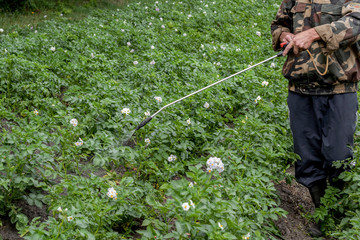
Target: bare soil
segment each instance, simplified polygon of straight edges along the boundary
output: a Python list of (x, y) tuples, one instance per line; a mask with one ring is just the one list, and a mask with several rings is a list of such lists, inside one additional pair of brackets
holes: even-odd
[[(19, 208), (21, 208), (21, 212), (28, 217), (29, 221), (36, 217), (40, 217), (41, 222), (42, 221), (46, 221), (46, 220), (48, 216), (47, 208), (44, 204), (42, 208), (40, 208), (34, 205), (29, 205), (25, 200), (21, 200), (15, 203), (15, 205)], [(4, 218), (0, 218), (0, 239), (5, 240), (18, 240), (23, 239), (18, 233), (14, 224), (13, 225), (8, 217), (2, 217)], [(1, 225), (2, 222), (2, 227)]]
[[(309, 224), (308, 220), (305, 218), (305, 214), (313, 212), (314, 208), (308, 189), (294, 181), (290, 184), (287, 184), (284, 179), (278, 184), (274, 185), (281, 200), (280, 207), (288, 212), (287, 216), (279, 219), (275, 223), (280, 230), (282, 234), (284, 239), (299, 240), (305, 240), (312, 239), (306, 232), (307, 225)], [(294, 172), (293, 167), (287, 170), (290, 174)]]
[[(275, 185), (277, 193), (281, 200), (280, 207), (288, 212), (287, 216), (282, 218), (278, 219), (275, 223), (281, 232), (283, 239), (288, 240), (309, 240), (313, 239), (307, 232), (307, 228), (311, 223), (305, 216), (311, 215), (314, 211), (314, 206), (311, 199), (308, 189), (294, 180), (291, 184), (287, 184), (284, 180), (279, 183)], [(295, 171), (294, 167), (291, 167), (286, 171), (294, 177)], [(328, 239), (326, 238), (322, 238), (323, 240)]]

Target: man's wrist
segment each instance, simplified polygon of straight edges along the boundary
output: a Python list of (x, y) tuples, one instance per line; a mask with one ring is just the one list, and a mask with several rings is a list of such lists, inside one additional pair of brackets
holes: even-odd
[(314, 41), (321, 40), (321, 37), (320, 36), (315, 29), (316, 28), (312, 28), (307, 31), (310, 31), (310, 35), (312, 40)]

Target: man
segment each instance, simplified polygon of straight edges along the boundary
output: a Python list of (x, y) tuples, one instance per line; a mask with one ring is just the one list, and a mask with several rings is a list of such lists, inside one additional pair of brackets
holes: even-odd
[[(294, 143), (294, 152), (300, 156), (300, 160), (295, 163), (295, 176), (298, 182), (308, 188), (316, 208), (320, 207), (320, 199), (325, 193), (327, 183), (342, 190), (344, 182), (337, 178), (345, 168), (337, 169), (331, 165), (334, 161), (343, 160), (348, 160), (352, 158), (353, 137), (356, 125), (358, 105), (357, 98), (357, 83), (360, 77), (359, 47), (358, 43), (360, 31), (360, 0), (355, 1), (345, 0), (283, 0), (275, 19), (271, 25), (274, 50), (280, 50), (281, 43), (288, 44), (282, 55), (288, 55), (283, 68), (283, 74), (289, 81), (288, 103), (290, 122)], [(308, 229), (310, 234), (314, 236), (322, 236), (321, 232), (317, 224)]]

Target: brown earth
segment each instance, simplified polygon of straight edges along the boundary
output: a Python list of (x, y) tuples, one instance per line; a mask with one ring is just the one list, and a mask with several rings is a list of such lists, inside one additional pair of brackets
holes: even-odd
[[(41, 222), (42, 221), (46, 221), (47, 217), (48, 217), (47, 208), (44, 204), (42, 208), (40, 208), (34, 205), (30, 205), (24, 200), (20, 200), (15, 203), (15, 205), (19, 208), (21, 208), (21, 212), (28, 217), (29, 221), (36, 217), (40, 217)], [(2, 217), (4, 218), (0, 218), (0, 239), (5, 240), (18, 240), (23, 239), (18, 233), (14, 224), (13, 225), (8, 217)]]
[[(294, 180), (291, 184), (287, 184), (284, 180), (279, 183), (275, 185), (277, 193), (281, 200), (280, 207), (288, 212), (287, 216), (279, 219), (275, 223), (280, 230), (282, 234), (284, 239), (289, 240), (304, 240), (313, 239), (307, 234), (306, 229), (309, 223), (307, 219), (305, 218), (305, 214), (310, 213), (314, 211), (314, 207), (309, 193), (307, 188), (299, 184)], [(289, 168), (287, 172), (293, 175), (294, 167)]]
[(14, 225), (12, 225), (9, 219), (5, 218), (0, 218), (1, 223), (2, 221), (2, 225), (0, 228), (0, 240), (2, 236), (2, 239), (5, 240), (19, 240), (24, 238), (19, 237), (19, 234), (18, 234), (16, 229)]
[[(281, 202), (280, 207), (288, 212), (287, 216), (282, 218), (278, 219), (275, 223), (281, 232), (283, 239), (288, 240), (309, 240), (314, 239), (310, 236), (309, 236), (306, 229), (312, 223), (304, 216), (312, 214), (314, 210), (314, 206), (312, 202), (311, 197), (307, 188), (293, 180), (291, 184), (287, 184), (284, 180), (275, 185), (277, 193), (280, 198)], [(294, 176), (294, 167), (290, 167), (286, 172)], [(321, 238), (325, 240), (328, 238)]]

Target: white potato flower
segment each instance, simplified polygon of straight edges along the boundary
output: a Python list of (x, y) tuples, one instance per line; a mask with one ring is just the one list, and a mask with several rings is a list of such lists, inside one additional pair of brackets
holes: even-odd
[(225, 230), (224, 229), (223, 225), (219, 222), (218, 221), (218, 225), (221, 230)]
[(256, 103), (262, 99), (259, 95), (255, 100), (255, 104)]
[(217, 170), (220, 173), (224, 171), (224, 165), (221, 159), (216, 157), (211, 157), (207, 160), (206, 165), (207, 163), (207, 170), (209, 173), (213, 171), (213, 170)]
[(242, 239), (245, 240), (249, 240), (251, 235), (252, 234), (248, 233), (244, 236), (243, 237)]
[(129, 108), (123, 108), (121, 111), (122, 114), (129, 115), (131, 111)]
[(256, 30), (256, 35), (260, 37), (261, 37), (261, 32), (257, 31)]
[(83, 145), (83, 141), (80, 137), (79, 140), (74, 144), (78, 147)]
[(74, 216), (68, 216), (67, 219), (70, 223), (71, 220), (72, 222), (74, 218), (72, 217)]
[(262, 86), (268, 86), (269, 82), (265, 81), (263, 81), (262, 84)]
[(50, 50), (54, 52), (55, 50), (56, 52), (56, 48), (55, 47), (51, 47)]
[(187, 121), (187, 122), (190, 126), (191, 123), (191, 121), (190, 117)]
[(143, 114), (145, 114), (146, 117), (147, 115), (147, 117), (151, 115), (149, 111), (147, 111)]
[(106, 195), (110, 198), (115, 199), (113, 200), (117, 200), (117, 196), (118, 194), (114, 188), (112, 187), (107, 189), (109, 190), (108, 191)]
[(157, 102), (160, 103), (162, 102), (162, 98), (157, 96), (158, 97), (154, 97)]
[(76, 119), (71, 119), (70, 121), (70, 125), (71, 123), (75, 128), (78, 124), (78, 120)]
[(148, 138), (146, 138), (144, 142), (145, 142), (147, 145), (151, 143), (150, 139)]
[(210, 106), (208, 102), (206, 102), (205, 101), (204, 108), (209, 108)]
[(186, 202), (182, 204), (182, 207), (184, 211), (188, 211), (190, 208), (189, 204), (190, 203)]
[(177, 160), (177, 156), (173, 155), (170, 155), (168, 158), (169, 163), (170, 162), (174, 162), (173, 161)]

